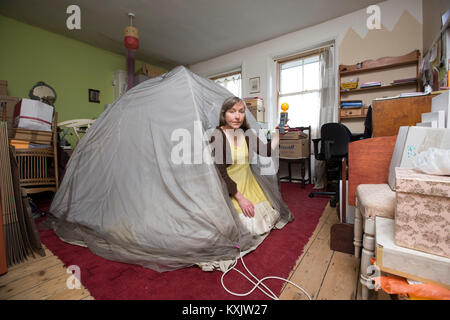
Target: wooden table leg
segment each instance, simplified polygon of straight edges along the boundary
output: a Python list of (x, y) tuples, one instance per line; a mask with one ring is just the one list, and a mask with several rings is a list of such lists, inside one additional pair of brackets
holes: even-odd
[(305, 188), (305, 168), (306, 170), (305, 165), (305, 160), (302, 160), (300, 163), (301, 167), (301, 171), (302, 183), (302, 188)]
[(289, 182), (292, 182), (292, 176), (291, 167), (291, 163), (289, 160), (288, 165), (289, 178)]

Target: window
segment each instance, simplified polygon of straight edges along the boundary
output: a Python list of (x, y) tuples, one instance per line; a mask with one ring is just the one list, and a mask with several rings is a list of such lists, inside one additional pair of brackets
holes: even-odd
[(216, 76), (218, 77), (213, 77), (210, 79), (217, 83), (229, 90), (231, 93), (240, 98), (242, 98), (241, 82), (241, 71), (237, 71), (235, 72), (229, 73), (224, 75)]
[(278, 110), (281, 110), (281, 104), (285, 102), (289, 104), (288, 112), (290, 121), (289, 122), (289, 127), (311, 126), (313, 129), (319, 125), (320, 107), (320, 78), (319, 55), (317, 54), (278, 63), (279, 69), (279, 89)]

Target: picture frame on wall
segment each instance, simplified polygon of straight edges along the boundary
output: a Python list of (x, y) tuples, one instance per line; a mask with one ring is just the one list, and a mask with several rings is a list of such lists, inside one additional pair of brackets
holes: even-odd
[(100, 103), (100, 92), (99, 90), (89, 89), (89, 102)]
[(260, 91), (260, 77), (249, 78), (249, 92), (252, 93), (259, 93)]

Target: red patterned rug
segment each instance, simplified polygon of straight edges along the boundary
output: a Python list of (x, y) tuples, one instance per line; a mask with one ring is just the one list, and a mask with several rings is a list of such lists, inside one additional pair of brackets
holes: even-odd
[[(41, 240), (53, 254), (59, 257), (66, 266), (75, 265), (79, 266), (81, 271), (81, 282), (90, 292), (93, 297), (98, 300), (139, 300), (144, 299), (167, 300), (223, 300), (234, 299), (265, 300), (269, 298), (257, 289), (245, 297), (236, 297), (226, 292), (221, 285), (221, 271), (205, 272), (197, 267), (184, 268), (179, 270), (161, 273), (140, 266), (110, 261), (93, 254), (88, 248), (81, 247), (64, 243), (56, 236), (52, 230), (39, 230)], [(282, 197), (296, 218), (281, 230), (273, 230), (261, 245), (255, 250), (244, 257), (245, 264), (256, 277), (261, 278), (268, 276), (275, 276), (287, 278), (317, 225), (320, 217), (329, 199), (325, 198), (309, 198), (308, 194), (312, 191), (312, 185), (307, 185), (305, 189), (301, 188), (300, 184), (286, 183), (281, 183)], [(228, 289), (234, 292), (243, 293), (251, 290), (254, 286), (237, 272), (231, 271), (224, 277), (224, 282)], [(280, 295), (283, 281), (270, 279), (264, 282), (276, 295)], [(49, 202), (41, 199), (36, 201), (40, 209), (44, 211), (48, 210)], [(236, 267), (246, 274), (241, 262)]]

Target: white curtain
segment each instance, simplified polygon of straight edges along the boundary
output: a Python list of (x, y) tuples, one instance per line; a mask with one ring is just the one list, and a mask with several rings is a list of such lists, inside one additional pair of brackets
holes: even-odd
[[(336, 103), (336, 78), (335, 61), (334, 46), (325, 48), (320, 55), (320, 108), (319, 127), (315, 128), (316, 132), (313, 132), (312, 136), (320, 137), (320, 129), (323, 124), (335, 121), (335, 113), (337, 112)], [(327, 181), (326, 176), (325, 161), (314, 161), (315, 175), (315, 183), (314, 188), (319, 189), (325, 188)]]
[(240, 74), (236, 74), (229, 76), (225, 77), (214, 80), (217, 84), (219, 84), (224, 87), (236, 96), (240, 98), (242, 98), (241, 87), (241, 74), (239, 73)]

